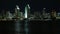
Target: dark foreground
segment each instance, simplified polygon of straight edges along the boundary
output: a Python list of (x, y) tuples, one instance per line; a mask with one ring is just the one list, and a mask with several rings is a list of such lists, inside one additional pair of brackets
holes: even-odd
[[(29, 34), (45, 34), (43, 33), (48, 34), (60, 34), (60, 21), (59, 20), (53, 21), (39, 21), (35, 20), (37, 21), (28, 21), (29, 25)], [(16, 34), (15, 29), (15, 21), (0, 21), (0, 34), (5, 34), (3, 33), (8, 34)], [(24, 31), (24, 22), (23, 20), (21, 24), (22, 24), (21, 28), (22, 26), (21, 30), (22, 28), (22, 32), (19, 33), (24, 34), (25, 34)]]

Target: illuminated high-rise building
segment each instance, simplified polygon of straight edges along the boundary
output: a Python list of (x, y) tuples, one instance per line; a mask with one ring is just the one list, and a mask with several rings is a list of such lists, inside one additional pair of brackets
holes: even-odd
[(6, 18), (8, 19), (12, 19), (13, 15), (9, 12), (11, 11), (7, 11), (6, 14)]
[(45, 10), (47, 8), (43, 8), (42, 13), (42, 18), (45, 18), (45, 13), (46, 15)]
[(54, 18), (56, 18), (56, 12), (54, 8), (51, 12), (51, 16), (52, 20)]
[(25, 18), (26, 18), (30, 17), (28, 15), (30, 12), (30, 7), (28, 3), (25, 7), (25, 13), (24, 14)]
[(15, 16), (16, 18), (20, 18), (20, 13), (21, 15), (20, 10), (20, 9), (18, 5), (16, 5), (15, 12)]
[(56, 14), (56, 19), (60, 19), (60, 12)]

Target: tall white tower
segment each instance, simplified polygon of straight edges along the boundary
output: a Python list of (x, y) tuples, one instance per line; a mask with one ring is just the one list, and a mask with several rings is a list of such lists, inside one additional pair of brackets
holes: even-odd
[(15, 15), (17, 18), (20, 17), (20, 9), (18, 5), (16, 5), (15, 11)]
[(25, 18), (28, 18), (28, 14), (30, 10), (30, 7), (28, 3), (25, 7), (25, 13), (24, 14)]

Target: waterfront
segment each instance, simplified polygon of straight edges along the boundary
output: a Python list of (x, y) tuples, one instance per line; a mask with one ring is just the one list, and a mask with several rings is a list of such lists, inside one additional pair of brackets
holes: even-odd
[[(35, 20), (37, 21), (33, 20), (32, 21), (28, 21), (28, 25), (29, 23), (28, 27), (29, 31), (28, 29), (29, 33), (30, 34), (42, 34), (40, 33), (44, 34), (42, 33), (51, 34), (58, 34), (60, 31), (60, 21), (59, 20), (53, 21), (41, 21)], [(15, 23), (17, 22), (13, 21), (0, 21), (0, 32), (3, 34), (3, 33), (10, 34), (18, 34), (18, 33), (17, 31), (16, 33), (15, 27)], [(24, 23), (25, 21), (24, 20), (19, 23), (21, 23), (20, 26), (21, 24), (20, 28), (20, 32), (19, 33), (22, 34), (26, 34), (24, 30), (25, 29), (24, 25), (25, 27)]]

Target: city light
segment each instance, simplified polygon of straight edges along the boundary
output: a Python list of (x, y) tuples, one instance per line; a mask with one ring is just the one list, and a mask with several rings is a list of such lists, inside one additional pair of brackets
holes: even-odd
[[(33, 11), (33, 14), (32, 13), (30, 13), (30, 7), (29, 4), (27, 4), (24, 9), (24, 12), (20, 11), (20, 9), (18, 5), (17, 4), (15, 10), (14, 14), (10, 13), (10, 11), (8, 11), (8, 13), (6, 13), (6, 16), (4, 16), (4, 15), (0, 16), (1, 20), (2, 18), (5, 19), (6, 18), (6, 19), (9, 18), (9, 19), (16, 18), (18, 17), (18, 19), (22, 20), (26, 18), (28, 19), (40, 19), (40, 20), (43, 19), (44, 20), (44, 19), (47, 19), (48, 20), (48, 19), (51, 19), (51, 13), (53, 12), (53, 14), (52, 15), (56, 17), (60, 17), (59, 13), (57, 14), (57, 16), (56, 16), (56, 11), (55, 12), (53, 11), (51, 13), (48, 14), (46, 11), (46, 8), (44, 8), (42, 9), (42, 13), (38, 11), (36, 12), (36, 11)], [(50, 9), (47, 9), (47, 10), (50, 10)], [(31, 15), (34, 15), (31, 17)], [(23, 14), (24, 14), (24, 15)], [(35, 17), (34, 17), (35, 16)]]
[(28, 5), (29, 10), (30, 8), (29, 3)]
[(19, 10), (20, 9), (18, 5), (16, 5), (16, 8)]
[(42, 8), (45, 9), (47, 8)]
[(27, 18), (27, 7), (25, 7), (25, 18)]

